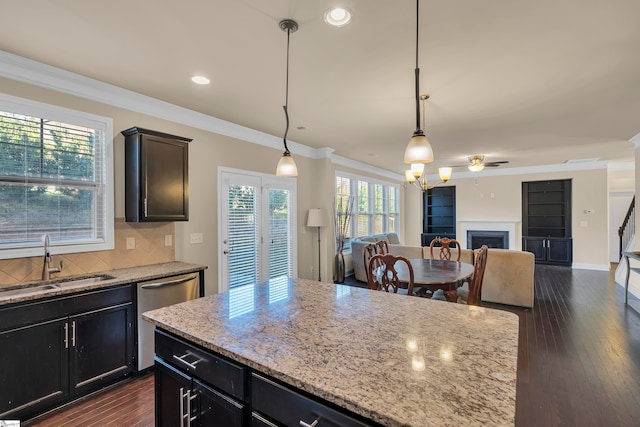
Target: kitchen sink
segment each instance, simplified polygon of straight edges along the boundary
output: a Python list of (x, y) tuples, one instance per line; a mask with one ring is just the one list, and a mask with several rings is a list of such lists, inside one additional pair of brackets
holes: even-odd
[(76, 278), (62, 278), (56, 279), (39, 284), (38, 282), (34, 282), (32, 285), (23, 287), (4, 289), (0, 288), (0, 298), (5, 298), (18, 296), (59, 289), (69, 288), (101, 282), (106, 280), (110, 280), (116, 277), (104, 274), (99, 274), (95, 275)]
[(33, 286), (14, 289), (0, 290), (0, 298), (5, 297), (9, 297), (35, 293), (48, 290), (60, 289), (57, 285), (53, 284), (47, 284), (45, 285)]

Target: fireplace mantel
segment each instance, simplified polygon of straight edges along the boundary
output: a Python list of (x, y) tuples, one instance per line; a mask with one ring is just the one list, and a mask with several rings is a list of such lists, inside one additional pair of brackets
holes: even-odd
[(517, 234), (520, 230), (520, 220), (498, 220), (494, 221), (480, 220), (461, 220), (457, 223), (459, 232), (456, 235), (459, 242), (462, 248), (467, 248), (467, 231), (471, 230), (486, 231), (507, 231), (509, 235), (508, 243), (509, 245), (509, 249), (516, 250), (521, 250), (521, 242), (517, 238)]

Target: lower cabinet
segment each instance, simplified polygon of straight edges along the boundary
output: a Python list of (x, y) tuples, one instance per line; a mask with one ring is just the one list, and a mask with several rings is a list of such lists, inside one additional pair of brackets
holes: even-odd
[(188, 426), (192, 427), (223, 426), (235, 427), (244, 425), (244, 405), (215, 390), (209, 386), (167, 364), (157, 359), (155, 368), (156, 396), (156, 426)]
[(276, 427), (285, 426), (352, 427), (373, 426), (378, 424), (363, 421), (341, 409), (332, 407), (318, 399), (281, 384), (265, 375), (255, 372), (250, 368), (160, 330), (156, 330), (156, 378), (156, 426), (198, 427), (203, 426), (229, 426)]
[(563, 265), (570, 266), (572, 263), (572, 238), (557, 238), (535, 237), (523, 237), (523, 250), (534, 253), (536, 263), (543, 264)]
[(110, 382), (129, 375), (133, 372), (134, 317), (132, 286), (124, 286), (120, 288), (34, 301), (0, 309), (0, 348), (4, 348), (3, 355), (4, 369), (0, 370), (0, 419), (27, 419), (77, 397), (99, 388)]

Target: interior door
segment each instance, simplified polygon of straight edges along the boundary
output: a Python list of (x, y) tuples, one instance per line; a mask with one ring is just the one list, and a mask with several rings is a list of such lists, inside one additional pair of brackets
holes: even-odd
[(295, 208), (295, 180), (247, 173), (239, 173), (223, 171), (220, 175), (222, 184), (220, 201), (221, 211), (219, 228), (221, 239), (219, 261), (220, 268), (219, 291), (222, 292), (230, 288), (263, 281), (275, 277), (297, 275), (296, 261)]

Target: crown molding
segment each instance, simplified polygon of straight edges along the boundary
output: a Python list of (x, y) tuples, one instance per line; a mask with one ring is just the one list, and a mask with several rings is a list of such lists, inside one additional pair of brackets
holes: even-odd
[[(140, 113), (203, 130), (219, 134), (279, 150), (283, 147), (281, 138), (185, 108), (74, 73), (22, 57), (0, 50), (0, 76), (10, 79), (67, 94)], [(297, 155), (314, 158), (316, 150), (310, 147), (291, 141), (287, 141), (291, 151)]]
[[(281, 138), (163, 101), (74, 73), (0, 50), (0, 76), (17, 81), (140, 113), (244, 141), (279, 150), (283, 147)], [(337, 165), (375, 174), (397, 181), (405, 182), (403, 175), (362, 162), (333, 154), (335, 150), (329, 147), (325, 147), (316, 149), (293, 141), (287, 141), (293, 155), (316, 159), (328, 158)], [(475, 172), (454, 172), (452, 178), (476, 178), (490, 176), (503, 176), (536, 173), (561, 172), (578, 170), (607, 169), (607, 162), (597, 161), (585, 163), (548, 165), (519, 168), (508, 168)], [(640, 148), (640, 132), (629, 140), (636, 148)], [(438, 174), (428, 175), (428, 179), (439, 179)], [(633, 163), (625, 168), (635, 168)], [(609, 166), (611, 171), (616, 167)]]

